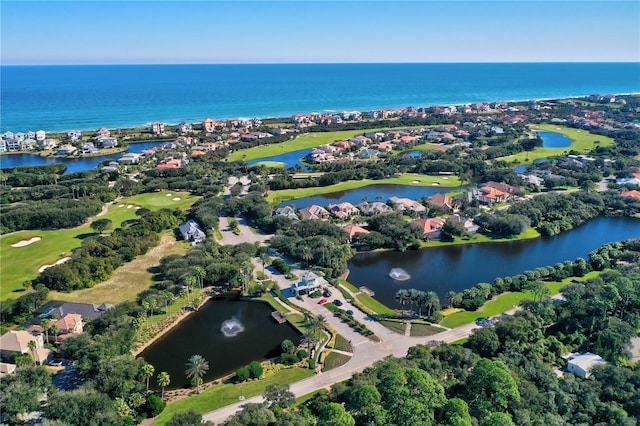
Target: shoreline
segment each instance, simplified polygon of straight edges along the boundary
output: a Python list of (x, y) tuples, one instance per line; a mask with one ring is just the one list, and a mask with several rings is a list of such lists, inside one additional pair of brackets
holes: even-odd
[[(364, 113), (384, 109), (396, 109), (410, 107), (406, 104), (388, 104), (386, 105), (360, 107), (334, 108), (332, 109), (320, 108), (313, 111), (296, 111), (288, 113), (284, 112), (272, 114), (250, 116), (253, 118), (275, 120), (280, 120), (285, 119), (287, 123), (293, 114), (308, 114), (319, 111), (331, 114), (343, 111), (351, 111), (356, 110)], [(459, 106), (470, 104), (486, 102), (497, 102), (518, 103), (532, 101), (538, 102), (543, 101), (552, 101), (587, 97), (596, 92), (586, 94), (569, 95), (556, 97), (549, 97), (522, 99), (488, 99), (433, 103), (426, 104), (418, 107), (427, 108), (434, 106), (446, 105)], [(143, 124), (130, 124), (97, 126), (111, 129), (133, 129), (151, 126), (151, 121)], [(189, 121), (189, 119), (180, 119), (172, 118), (165, 121), (161, 120), (157, 120), (166, 125), (175, 126), (183, 121), (192, 124), (199, 124), (203, 120), (195, 121)], [(87, 129), (77, 129), (77, 128), (65, 129), (61, 128), (52, 130), (44, 130), (48, 133), (65, 133), (72, 130), (77, 130), (84, 132), (95, 131), (95, 128)], [(616, 96), (639, 96), (640, 92), (629, 92), (627, 93), (612, 93)], [(233, 117), (233, 115), (217, 119), (223, 121)], [(0, 133), (13, 130), (2, 128)], [(204, 113), (202, 120), (208, 116)], [(242, 119), (249, 119), (243, 116)]]

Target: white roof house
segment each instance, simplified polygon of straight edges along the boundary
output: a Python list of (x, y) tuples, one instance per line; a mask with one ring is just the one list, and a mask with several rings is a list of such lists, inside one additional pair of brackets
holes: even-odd
[(298, 296), (301, 292), (305, 292), (309, 293), (315, 290), (320, 288), (329, 283), (323, 278), (318, 276), (314, 273), (310, 271), (305, 271), (301, 276), (301, 281), (297, 283), (292, 284), (291, 288)]
[(606, 364), (606, 361), (599, 356), (589, 352), (571, 355), (567, 360), (567, 371), (572, 373), (579, 377), (586, 379), (590, 377), (591, 373), (591, 370), (594, 366)]

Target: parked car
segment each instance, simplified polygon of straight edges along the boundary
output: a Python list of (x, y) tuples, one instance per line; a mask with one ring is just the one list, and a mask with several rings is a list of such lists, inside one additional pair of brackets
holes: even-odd
[(334, 305), (340, 307), (338, 306), (342, 306), (343, 303), (338, 299), (337, 299), (332, 302)]
[(318, 303), (319, 304), (324, 304), (328, 302), (329, 301), (325, 298), (321, 299)]
[(355, 313), (351, 310), (347, 310), (346, 313), (348, 315), (353, 316), (353, 313)]

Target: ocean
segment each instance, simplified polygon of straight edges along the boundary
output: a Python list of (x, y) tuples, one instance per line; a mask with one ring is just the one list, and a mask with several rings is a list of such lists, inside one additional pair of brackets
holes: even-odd
[(367, 110), (413, 106), (449, 105), (486, 101), (507, 101), (560, 98), (595, 94), (623, 94), (640, 92), (640, 63), (428, 63), (386, 64), (262, 64), (224, 65), (109, 65), (87, 66), (0, 66), (0, 132), (37, 131), (94, 130), (100, 127), (114, 128), (142, 126), (154, 121), (169, 123), (198, 122), (207, 117), (214, 119), (268, 117), (285, 117), (297, 113)]

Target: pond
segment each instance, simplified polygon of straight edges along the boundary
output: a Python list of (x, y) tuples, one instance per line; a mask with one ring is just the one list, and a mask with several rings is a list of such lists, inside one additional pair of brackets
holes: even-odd
[(247, 164), (250, 165), (265, 161), (274, 162), (284, 163), (284, 168), (290, 168), (299, 165), (302, 170), (307, 171), (310, 169), (299, 161), (302, 159), (310, 153), (311, 153), (312, 149), (304, 149), (273, 156), (260, 158), (248, 161)]
[(459, 188), (457, 187), (446, 187), (434, 186), (430, 187), (392, 184), (373, 184), (364, 187), (348, 190), (306, 197), (288, 201), (281, 203), (279, 207), (290, 205), (295, 205), (298, 209), (310, 206), (316, 204), (325, 207), (329, 204), (347, 202), (356, 205), (364, 201), (372, 202), (377, 201), (386, 202), (390, 197), (394, 196), (416, 200), (426, 196), (429, 197), (439, 193), (446, 193)]
[(569, 138), (563, 134), (554, 132), (536, 132), (543, 142), (543, 147), (548, 148), (562, 148), (569, 147), (573, 141)]
[[(589, 252), (606, 243), (640, 237), (640, 220), (626, 217), (599, 217), (575, 229), (556, 236), (511, 242), (461, 245), (429, 248), (401, 253), (396, 251), (375, 252), (356, 255), (349, 263), (350, 273), (347, 280), (357, 287), (366, 286), (375, 292), (375, 298), (389, 307), (401, 308), (394, 300), (397, 290), (414, 288), (425, 291), (435, 291), (443, 302), (445, 294), (449, 291), (458, 292), (482, 282), (492, 283), (495, 278), (516, 275), (525, 271), (581, 257), (587, 259)], [(388, 276), (392, 268), (403, 268), (412, 278), (405, 281), (393, 280)]]
[(158, 142), (149, 142), (131, 143), (126, 151), (108, 155), (92, 157), (67, 158), (52, 156), (48, 157), (44, 157), (33, 154), (24, 153), (14, 154), (6, 154), (0, 155), (0, 168), (9, 168), (25, 166), (40, 166), (50, 164), (62, 163), (67, 165), (67, 169), (65, 173), (69, 173), (96, 169), (104, 160), (109, 160), (113, 161), (117, 160), (126, 153), (140, 153), (141, 151), (155, 147), (167, 142), (168, 141)]
[[(298, 332), (288, 323), (278, 324), (271, 316), (272, 310), (266, 303), (236, 300), (237, 293), (228, 293), (209, 301), (196, 312), (189, 316), (168, 333), (140, 354), (141, 358), (155, 367), (156, 374), (163, 371), (169, 372), (171, 379), (170, 389), (180, 388), (189, 384), (184, 372), (187, 361), (191, 356), (198, 354), (204, 357), (209, 364), (208, 373), (202, 378), (207, 382), (231, 373), (255, 360), (260, 361), (280, 355), (281, 341), (288, 339), (298, 344), (300, 340)], [(224, 322), (231, 320), (244, 330), (234, 336), (227, 331), (228, 338), (221, 330)], [(150, 381), (155, 384), (155, 378)]]

